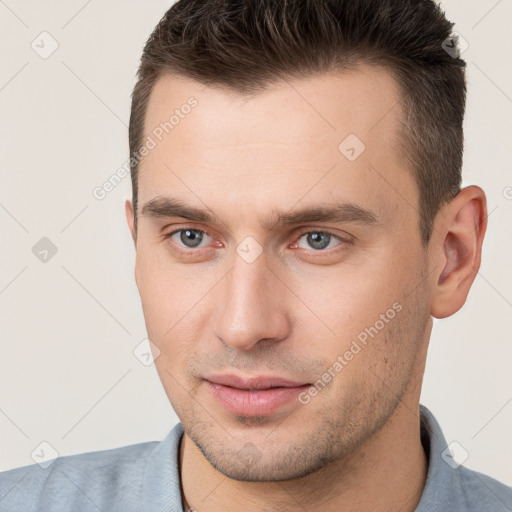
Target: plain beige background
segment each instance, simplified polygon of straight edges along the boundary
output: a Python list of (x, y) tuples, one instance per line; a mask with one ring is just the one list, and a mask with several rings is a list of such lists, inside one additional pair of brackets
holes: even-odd
[[(1, 345), (0, 372), (0, 470), (33, 463), (31, 454), (46, 441), (61, 455), (111, 448), (164, 437), (177, 420), (162, 389), (153, 365), (145, 366), (132, 353), (146, 336), (141, 307), (133, 276), (134, 248), (124, 219), (124, 200), (132, 195), (128, 176), (101, 201), (92, 196), (95, 187), (100, 186), (126, 162), (128, 151), (127, 126), (129, 118), (130, 96), (141, 51), (150, 32), (171, 3), (160, 0), (130, 2), (117, 0), (29, 1), (0, 0), (0, 32), (2, 55), (0, 70), (0, 215), (2, 243), (0, 270)], [(512, 175), (511, 171), (512, 99), (512, 71), (509, 57), (512, 52), (512, 0), (448, 0), (441, 4), (469, 46), (463, 55), (468, 64), (468, 104), (466, 120), (465, 184), (478, 184), (486, 190), (490, 215), (482, 266), (464, 309), (451, 318), (436, 322), (429, 351), (422, 400), (438, 418), (448, 442), (456, 442), (455, 456), (466, 460), (464, 464), (512, 485), (512, 243)], [(58, 250), (43, 263), (33, 252), (33, 247), (46, 236)]]

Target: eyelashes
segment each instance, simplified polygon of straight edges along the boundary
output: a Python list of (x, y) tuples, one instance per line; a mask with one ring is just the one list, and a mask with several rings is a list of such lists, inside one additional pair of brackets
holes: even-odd
[[(294, 235), (294, 240), (289, 247), (317, 255), (318, 254), (333, 252), (333, 247), (332, 242), (336, 242), (334, 248), (343, 247), (351, 243), (350, 239), (341, 236), (329, 230), (321, 229), (304, 229), (299, 233)], [(210, 239), (215, 241), (215, 237), (206, 230), (192, 227), (184, 227), (174, 230), (166, 234), (165, 238), (170, 240), (173, 250), (185, 256), (193, 256), (197, 253), (207, 251), (209, 246), (202, 243)], [(222, 247), (221, 243), (216, 241), (218, 247)]]

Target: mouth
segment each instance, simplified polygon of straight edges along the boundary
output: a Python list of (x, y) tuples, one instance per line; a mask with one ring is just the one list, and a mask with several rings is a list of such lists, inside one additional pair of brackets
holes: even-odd
[(233, 375), (212, 375), (205, 379), (209, 393), (228, 412), (239, 415), (252, 416), (269, 416), (294, 400), (297, 404), (297, 398), (300, 393), (309, 388), (313, 384), (285, 379), (275, 376), (241, 377)]

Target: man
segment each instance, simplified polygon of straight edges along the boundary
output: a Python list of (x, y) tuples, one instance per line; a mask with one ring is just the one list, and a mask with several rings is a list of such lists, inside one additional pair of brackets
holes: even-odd
[(133, 96), (130, 131), (133, 201), (126, 201), (126, 216), (136, 249), (135, 277), (160, 379), (180, 421), (164, 440), (57, 459), (47, 470), (34, 465), (5, 472), (0, 477), (0, 510), (275, 511), (512, 511), (512, 489), (488, 476), (460, 466), (452, 458), (437, 420), (419, 401), (432, 320), (450, 316), (462, 308), (479, 267), (486, 222), (486, 195), (477, 185), (460, 189), (465, 95), (464, 61), (445, 47), (456, 48), (456, 39), (450, 38), (451, 24), (433, 1), (291, 0), (179, 1), (165, 14), (145, 47)]

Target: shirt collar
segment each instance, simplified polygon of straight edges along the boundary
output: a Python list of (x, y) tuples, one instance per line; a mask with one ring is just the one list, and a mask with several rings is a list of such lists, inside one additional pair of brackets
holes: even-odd
[(179, 464), (179, 449), (184, 430), (181, 423), (177, 423), (163, 440), (157, 444), (147, 460), (141, 491), (142, 495), (142, 502), (146, 505), (145, 512), (183, 512)]
[(433, 414), (426, 406), (420, 404), (420, 430), (422, 443), (428, 459), (428, 473), (422, 495), (415, 512), (432, 512), (449, 510), (460, 512), (466, 511), (463, 498), (462, 486), (457, 470), (458, 466), (451, 454), (440, 426)]

